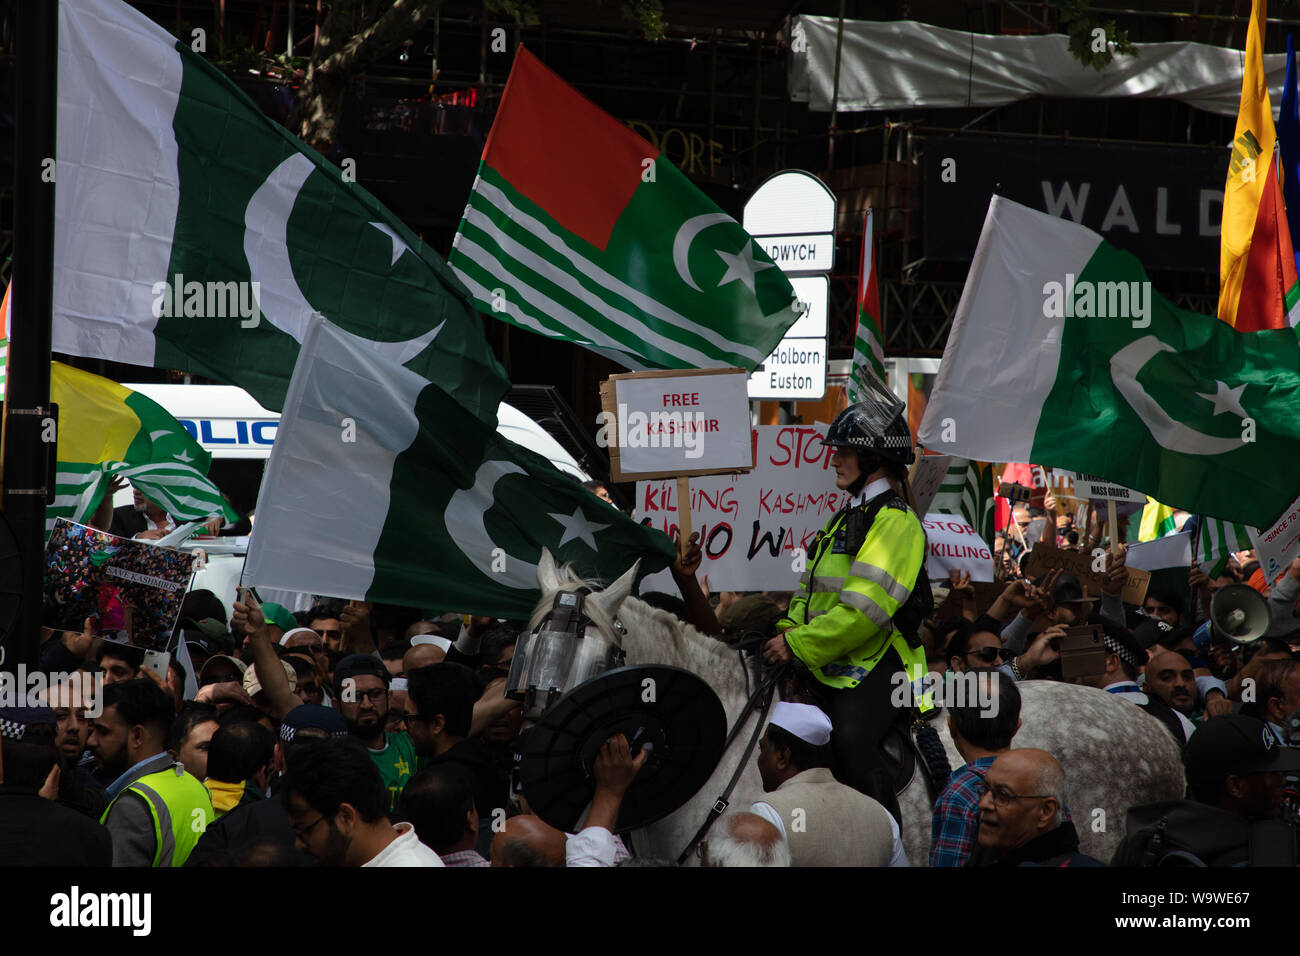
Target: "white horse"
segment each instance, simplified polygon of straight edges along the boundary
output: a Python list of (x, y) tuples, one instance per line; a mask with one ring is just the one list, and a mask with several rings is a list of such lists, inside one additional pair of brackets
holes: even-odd
[[(1184, 775), (1177, 745), (1162, 724), (1128, 701), (1098, 690), (1050, 681), (1021, 682), (1022, 725), (1013, 742), (1016, 747), (1042, 749), (1054, 755), (1065, 769), (1067, 798), (1083, 851), (1107, 863), (1124, 834), (1125, 816), (1129, 806), (1183, 797)], [(677, 667), (701, 677), (713, 688), (725, 710), (729, 731), (741, 717), (753, 688), (739, 654), (726, 644), (629, 595), (635, 580), (635, 566), (612, 584), (588, 597), (584, 607), (593, 624), (623, 648), (626, 666), (657, 664)], [(639, 855), (675, 861), (685, 849), (732, 777), (758, 718), (757, 711), (744, 715), (745, 722), (709, 779), (681, 808), (661, 820), (633, 832), (629, 841)], [(928, 864), (933, 798), (919, 765), (908, 787), (898, 795), (904, 846), (912, 866)], [(551, 607), (556, 591), (599, 587), (599, 582), (583, 581), (566, 567), (557, 567), (549, 553), (543, 552), (537, 577), (543, 596), (529, 625), (535, 627)], [(764, 797), (754, 752), (728, 800), (732, 809), (745, 809)], [(945, 718), (934, 720), (953, 768), (963, 763), (947, 729)], [(618, 618), (627, 633), (620, 636), (612, 624)]]

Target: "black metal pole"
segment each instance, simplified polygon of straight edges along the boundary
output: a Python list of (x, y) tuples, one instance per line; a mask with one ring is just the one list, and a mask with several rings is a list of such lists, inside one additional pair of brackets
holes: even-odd
[(6, 640), (4, 668), (12, 669), (21, 662), (36, 666), (39, 647), (47, 482), (54, 479), (47, 466), (49, 404), (56, 169), (55, 165), (58, 3), (50, 0), (25, 0), (17, 4), (15, 42), (16, 59), (14, 242), (8, 371), (6, 381), (3, 466), (3, 511), (17, 539), (22, 569), (22, 594), (17, 624)]

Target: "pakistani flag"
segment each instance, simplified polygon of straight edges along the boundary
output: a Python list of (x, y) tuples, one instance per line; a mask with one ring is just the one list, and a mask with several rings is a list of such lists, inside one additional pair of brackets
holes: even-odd
[[(857, 403), (865, 399), (866, 393), (861, 383), (862, 369), (870, 369), (882, 382), (887, 380), (883, 362), (883, 334), (881, 328), (881, 312), (874, 256), (873, 210), (868, 208), (865, 214), (858, 298), (858, 319), (854, 346), (853, 365), (848, 387), (849, 403)], [(980, 525), (972, 522), (972, 526), (978, 529)]]
[(53, 348), (64, 353), (191, 372), (243, 387), (265, 406), (279, 411), (306, 327), (316, 313), (347, 334), (357, 346), (375, 350), (450, 390), (468, 412), (490, 422), (509, 382), (485, 343), (479, 318), (442, 261), (354, 180), (355, 170), (333, 166), (266, 116), (215, 67), (121, 0), (61, 0), (59, 30), (55, 271)]
[(84, 524), (96, 511), (113, 476), (124, 478), (176, 519), (190, 522), (220, 515), (230, 522), (238, 517), (206, 475), (212, 458), (168, 411), (144, 395), (105, 378), (54, 361), (51, 371), (51, 400), (59, 407), (55, 501), (46, 509), (46, 532), (51, 534), (57, 517)]
[(752, 372), (770, 353), (799, 315), (791, 283), (740, 225), (706, 197), (660, 151), (576, 92), (523, 47), (519, 47), (449, 261), (484, 313), (545, 336), (575, 342), (634, 370), (741, 366)]
[(1099, 475), (1122, 486), (1141, 489), (1169, 506), (1259, 527), (1269, 527), (1300, 491), (1300, 476), (1292, 466), (1300, 457), (1300, 351), (1292, 328), (1240, 332), (1213, 317), (1180, 310), (1155, 293), (1137, 259), (1110, 246), (1088, 228), (994, 196), (917, 439), (929, 450), (990, 460), (1029, 461)]
[(960, 515), (987, 542), (992, 543), (995, 537), (994, 516), (994, 500), (991, 464), (954, 458), (951, 462), (938, 492), (928, 510), (933, 513)]
[(587, 576), (611, 580), (640, 559), (642, 574), (667, 566), (674, 553), (669, 538), (626, 517), (539, 456), (509, 441), (462, 412), (444, 391), (373, 351), (358, 352), (343, 333), (328, 323), (316, 323), (304, 341), (258, 501), (257, 518), (245, 567), (245, 580), (261, 586), (424, 607), (450, 607), (462, 612), (510, 618), (528, 617), (540, 597), (535, 580), (542, 547)]

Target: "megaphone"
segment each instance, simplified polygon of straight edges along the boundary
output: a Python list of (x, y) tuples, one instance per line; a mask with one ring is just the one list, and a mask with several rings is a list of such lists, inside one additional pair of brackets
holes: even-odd
[(1244, 584), (1233, 584), (1219, 589), (1212, 599), (1209, 619), (1194, 633), (1194, 641), (1199, 651), (1206, 651), (1214, 638), (1230, 643), (1242, 645), (1255, 642), (1264, 636), (1270, 625), (1270, 617), (1266, 601), (1256, 590)]

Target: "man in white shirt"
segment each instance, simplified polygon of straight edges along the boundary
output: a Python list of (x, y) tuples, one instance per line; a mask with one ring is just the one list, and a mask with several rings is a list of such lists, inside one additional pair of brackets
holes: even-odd
[(419, 841), (410, 823), (391, 824), (388, 817), (389, 796), (379, 772), (365, 748), (355, 737), (338, 737), (304, 745), (290, 756), (287, 772), (280, 788), (291, 827), (297, 836), (296, 845), (322, 865), (358, 867), (445, 866), (438, 854)]

